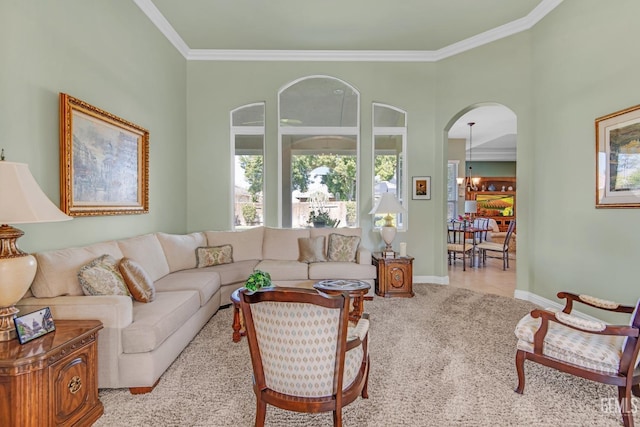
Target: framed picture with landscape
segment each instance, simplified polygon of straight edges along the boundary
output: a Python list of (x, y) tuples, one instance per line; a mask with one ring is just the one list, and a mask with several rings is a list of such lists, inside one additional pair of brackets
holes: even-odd
[(640, 104), (599, 118), (595, 119), (596, 145), (596, 208), (640, 208)]
[(60, 93), (60, 161), (61, 209), (70, 216), (86, 216), (148, 213), (149, 207), (148, 193), (149, 149), (149, 132), (143, 128), (64, 93)]

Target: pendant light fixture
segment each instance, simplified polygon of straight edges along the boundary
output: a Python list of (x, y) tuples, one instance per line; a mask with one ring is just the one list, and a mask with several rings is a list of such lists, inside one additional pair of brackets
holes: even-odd
[[(467, 178), (468, 191), (476, 191), (479, 182), (479, 178), (472, 177), (472, 126), (475, 125), (475, 122), (468, 122), (469, 130), (469, 164)], [(464, 206), (465, 214), (473, 214), (477, 213), (477, 204), (476, 200), (466, 200)]]

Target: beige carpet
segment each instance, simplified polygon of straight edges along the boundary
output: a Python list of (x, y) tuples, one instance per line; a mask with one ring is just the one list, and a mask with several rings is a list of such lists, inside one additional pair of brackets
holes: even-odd
[[(522, 301), (445, 286), (418, 284), (413, 286), (417, 297), (410, 299), (378, 299), (364, 304), (371, 317), (371, 368), (368, 399), (359, 399), (344, 409), (344, 426), (618, 426), (619, 415), (602, 411), (602, 399), (615, 399), (615, 388), (572, 377), (526, 361), (527, 382), (524, 396), (513, 392), (517, 379), (514, 365), (515, 347), (514, 326), (521, 317), (532, 309), (534, 305)], [(255, 401), (251, 386), (251, 366), (246, 340), (234, 344), (231, 340), (231, 310), (227, 308), (218, 312), (163, 376), (159, 384), (151, 394), (133, 396), (126, 390), (100, 390), (100, 397), (105, 407), (105, 413), (95, 426), (252, 426), (254, 421)], [(266, 426), (327, 426), (332, 424), (331, 414), (299, 414), (268, 407)]]

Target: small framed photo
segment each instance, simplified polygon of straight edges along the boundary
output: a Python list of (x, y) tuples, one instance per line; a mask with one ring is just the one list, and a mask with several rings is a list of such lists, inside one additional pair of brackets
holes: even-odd
[(49, 307), (14, 318), (14, 321), (18, 337), (20, 344), (24, 344), (32, 340), (55, 330), (55, 327), (52, 315)]
[(412, 193), (412, 199), (417, 200), (431, 200), (431, 176), (418, 176), (413, 178)]

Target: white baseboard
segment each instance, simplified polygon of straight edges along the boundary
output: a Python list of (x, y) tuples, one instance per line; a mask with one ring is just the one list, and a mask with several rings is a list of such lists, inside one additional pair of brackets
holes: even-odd
[[(554, 301), (530, 292), (516, 289), (514, 293), (514, 298), (528, 301), (533, 303), (543, 308), (555, 308), (561, 311), (564, 307), (564, 300), (558, 300)], [(595, 321), (609, 323), (602, 320), (587, 314), (583, 313), (578, 310), (572, 308), (571, 314), (575, 315), (582, 318)], [(574, 303), (574, 308), (576, 305)]]
[(426, 283), (442, 285), (448, 285), (449, 283), (449, 277), (447, 276), (413, 276), (413, 283)]

